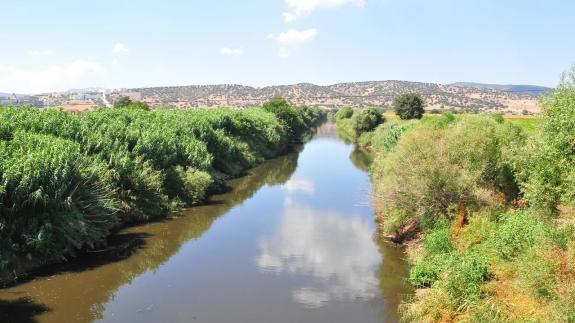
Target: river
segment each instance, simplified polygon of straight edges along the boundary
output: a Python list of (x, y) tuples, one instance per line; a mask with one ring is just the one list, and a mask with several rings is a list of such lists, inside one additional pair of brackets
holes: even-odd
[(44, 269), (31, 280), (0, 291), (0, 322), (215, 322), (219, 323), (234, 322), (394, 322), (398, 320), (397, 308), (400, 301), (410, 290), (406, 283), (407, 267), (401, 248), (374, 239), (375, 228), (374, 211), (369, 200), (370, 180), (367, 171), (369, 156), (337, 138), (334, 124), (326, 124), (319, 128), (316, 135), (298, 151), (272, 160), (250, 171), (249, 175), (230, 181), (230, 192), (211, 197), (205, 205), (188, 209), (163, 221), (124, 229), (110, 239), (110, 246), (75, 259), (66, 264)]

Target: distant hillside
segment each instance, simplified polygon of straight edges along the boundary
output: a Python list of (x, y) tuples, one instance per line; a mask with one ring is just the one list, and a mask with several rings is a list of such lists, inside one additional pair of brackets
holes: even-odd
[(550, 92), (552, 88), (540, 86), (530, 85), (508, 85), (488, 84), (468, 82), (459, 82), (451, 84), (460, 87), (465, 87), (483, 89), (488, 89), (519, 93), (527, 93), (535, 95), (539, 95), (544, 94)]
[(136, 99), (146, 101), (152, 106), (163, 107), (246, 107), (260, 105), (274, 96), (283, 96), (293, 104), (302, 105), (315, 105), (329, 107), (339, 107), (348, 105), (360, 107), (369, 106), (391, 107), (394, 97), (404, 93), (415, 92), (421, 94), (425, 100), (428, 110), (461, 110), (471, 112), (488, 112), (499, 111), (505, 113), (530, 114), (539, 112), (538, 94), (549, 89), (541, 87), (506, 85), (489, 85), (470, 83), (458, 83), (449, 85), (400, 81), (374, 81), (370, 82), (361, 82), (343, 83), (326, 86), (322, 86), (306, 83), (292, 85), (272, 86), (259, 88), (239, 85), (211, 85), (140, 88), (111, 92), (107, 97), (112, 103), (123, 95), (128, 95)]

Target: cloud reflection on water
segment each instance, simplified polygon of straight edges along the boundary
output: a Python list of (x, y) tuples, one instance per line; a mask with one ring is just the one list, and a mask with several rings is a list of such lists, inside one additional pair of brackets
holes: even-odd
[(289, 192), (303, 192), (312, 195), (315, 193), (315, 183), (312, 181), (305, 179), (299, 179), (295, 178), (297, 179), (291, 179), (282, 185), (282, 189), (283, 189)]
[(372, 238), (373, 229), (371, 221), (357, 217), (348, 217), (332, 212), (319, 212), (286, 199), (284, 206), (284, 213), (279, 228), (274, 235), (261, 239), (259, 243), (260, 253), (256, 260), (258, 267), (263, 271), (278, 273), (289, 273), (314, 279), (310, 283), (309, 278), (293, 291), (292, 300), (312, 308), (319, 307), (332, 300), (352, 300), (357, 298), (370, 299), (376, 297), (379, 290), (376, 274), (381, 262), (381, 255)]

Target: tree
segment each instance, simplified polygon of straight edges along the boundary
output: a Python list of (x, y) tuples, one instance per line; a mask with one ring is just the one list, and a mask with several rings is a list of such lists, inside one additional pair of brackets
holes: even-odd
[(117, 108), (124, 108), (130, 106), (133, 102), (130, 97), (126, 96), (122, 96), (115, 102), (114, 107)]
[(424, 112), (424, 104), (422, 98), (418, 94), (414, 93), (408, 93), (396, 97), (393, 103), (393, 106), (396, 113), (402, 120), (413, 119), (422, 119)]
[(353, 109), (352, 108), (348, 106), (341, 109), (336, 113), (336, 118), (337, 120), (348, 119), (352, 117), (354, 113)]
[(302, 116), (296, 109), (292, 108), (289, 104), (284, 98), (280, 97), (274, 97), (269, 101), (263, 104), (263, 109), (274, 114), (287, 131), (290, 138), (297, 139), (305, 130), (305, 124)]
[(290, 107), (289, 103), (282, 97), (280, 96), (276, 96), (263, 104), (263, 108), (268, 111), (273, 112), (273, 110), (278, 110), (284, 108), (288, 108)]
[(148, 104), (144, 102), (140, 101), (133, 101), (130, 97), (126, 96), (123, 96), (118, 99), (114, 105), (114, 108), (128, 108), (133, 109), (150, 110), (150, 108)]
[(366, 108), (357, 113), (353, 115), (352, 120), (352, 126), (356, 136), (358, 136), (365, 132), (371, 131), (377, 127), (377, 126), (385, 121), (385, 119), (379, 110), (375, 108)]

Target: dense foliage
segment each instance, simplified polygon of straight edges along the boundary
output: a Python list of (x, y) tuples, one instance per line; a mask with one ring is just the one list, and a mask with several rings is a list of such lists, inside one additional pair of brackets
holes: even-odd
[(130, 108), (135, 109), (150, 110), (150, 108), (148, 104), (144, 102), (138, 101), (133, 101), (130, 97), (126, 96), (122, 96), (124, 97), (120, 97), (116, 102), (115, 101), (114, 108)]
[(372, 131), (385, 122), (386, 120), (381, 109), (375, 108), (365, 108), (354, 112), (351, 108), (343, 108), (338, 111), (336, 117), (337, 131), (339, 136), (345, 140), (350, 142), (369, 141), (369, 139), (363, 139), (364, 135), (370, 135)]
[(424, 112), (424, 103), (422, 98), (418, 94), (414, 93), (408, 93), (399, 96), (394, 99), (393, 103), (393, 107), (396, 113), (402, 120), (415, 119), (422, 119)]
[(357, 113), (353, 115), (351, 120), (354, 133), (358, 136), (365, 132), (371, 131), (379, 125), (385, 121), (385, 119), (382, 114), (378, 109), (374, 108), (366, 108), (361, 110)]
[(197, 204), (221, 185), (222, 179), (243, 174), (245, 170), (285, 151), (290, 142), (300, 141), (303, 134), (325, 116), (316, 108), (282, 106), (272, 113), (260, 108), (241, 110), (224, 109), (168, 110), (149, 111), (133, 107), (131, 102), (126, 108), (102, 109), (79, 114), (72, 114), (58, 110), (40, 110), (32, 108), (0, 108), (0, 267), (2, 276), (20, 271), (23, 267), (60, 260), (84, 248), (89, 248), (103, 241), (113, 228), (129, 222), (147, 220), (164, 215), (175, 208)]
[(349, 119), (353, 116), (354, 112), (353, 108), (348, 106), (348, 107), (341, 108), (341, 109), (337, 111), (336, 116), (336, 120)]
[(419, 120), (389, 122), (371, 132), (362, 134), (358, 143), (374, 150), (375, 158), (372, 168), (374, 187), (374, 202), (377, 210), (380, 233), (399, 242), (413, 239), (407, 249), (411, 265), (409, 280), (419, 291), (401, 306), (403, 320), (411, 321), (520, 322), (575, 322), (575, 73), (571, 72), (553, 93), (541, 100), (544, 108), (541, 120), (506, 120), (500, 115), (455, 115), (428, 116)]

